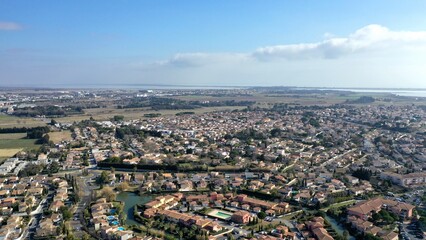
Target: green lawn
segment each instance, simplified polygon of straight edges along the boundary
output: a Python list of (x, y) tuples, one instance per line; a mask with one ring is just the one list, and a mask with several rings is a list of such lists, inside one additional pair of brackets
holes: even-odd
[(356, 203), (356, 200), (347, 200), (349, 201), (345, 201), (338, 203), (333, 204), (328, 207), (322, 209), (320, 210), (326, 211), (331, 208), (339, 208), (345, 206), (354, 205), (352, 204)]
[(15, 149), (19, 148), (28, 149), (34, 149), (38, 147), (35, 143), (36, 140), (34, 139), (6, 139), (8, 140), (1, 139), (0, 142), (0, 149)]
[(15, 155), (17, 153), (23, 150), (27, 150), (36, 149), (40, 146), (35, 144), (36, 140), (34, 139), (0, 139), (0, 162)]

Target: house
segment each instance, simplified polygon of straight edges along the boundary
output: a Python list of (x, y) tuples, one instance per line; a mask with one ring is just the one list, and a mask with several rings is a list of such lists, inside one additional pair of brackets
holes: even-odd
[(36, 187), (37, 188), (31, 188), (27, 190), (28, 194), (35, 196), (39, 196), (43, 194), (43, 189), (41, 186), (40, 188)]
[(222, 230), (223, 229), (221, 225), (214, 222), (211, 222), (207, 224), (204, 228), (209, 231), (216, 232), (218, 232)]
[(380, 178), (384, 180), (389, 180), (396, 184), (397, 184), (404, 187), (415, 187), (421, 185), (425, 185), (426, 183), (426, 173), (424, 172), (418, 172), (406, 174), (405, 175), (389, 172), (383, 172), (380, 174)]
[(9, 217), (7, 221), (7, 225), (12, 226), (18, 226), (22, 224), (23, 222), (23, 218), (19, 216), (13, 216)]
[(60, 214), (54, 213), (53, 213), (50, 218), (54, 224), (56, 224), (60, 222), (61, 220), (62, 219)]
[(16, 201), (16, 199), (14, 198), (5, 198), (3, 199), (2, 200), (1, 206), (2, 205), (4, 207), (11, 207)]
[(249, 222), (251, 218), (250, 213), (246, 211), (242, 210), (239, 211), (236, 212), (235, 211), (231, 217), (231, 220), (237, 223), (240, 223), (245, 224)]
[(61, 201), (54, 201), (51, 205), (49, 209), (50, 210), (53, 212), (58, 212), (61, 207), (66, 205)]
[(317, 238), (315, 239), (322, 240), (334, 240), (334, 238), (330, 235), (326, 229), (321, 227), (322, 228), (317, 228), (313, 230), (312, 231), (313, 235)]
[(415, 206), (406, 203), (393, 201), (391, 200), (380, 198), (376, 198), (371, 200), (359, 203), (348, 209), (348, 216), (355, 216), (364, 220), (366, 220), (371, 217), (373, 213), (377, 213), (383, 208), (384, 208), (396, 214), (405, 218), (411, 218), (413, 210), (414, 210)]
[(94, 220), (93, 218), (93, 222), (95, 230), (96, 231), (100, 230), (103, 226), (109, 226), (109, 224), (107, 220), (102, 218), (95, 218)]

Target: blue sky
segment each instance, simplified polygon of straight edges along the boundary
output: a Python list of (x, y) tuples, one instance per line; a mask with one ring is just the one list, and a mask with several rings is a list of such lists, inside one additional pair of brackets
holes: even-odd
[(329, 87), (426, 87), (426, 71), (421, 67), (425, 61), (426, 39), (424, 35), (426, 28), (426, 1), (328, 1), (128, 1), (124, 0), (110, 1), (28, 1), (0, 1), (0, 85), (13, 85), (28, 86), (102, 84), (185, 84), (208, 85), (287, 85)]

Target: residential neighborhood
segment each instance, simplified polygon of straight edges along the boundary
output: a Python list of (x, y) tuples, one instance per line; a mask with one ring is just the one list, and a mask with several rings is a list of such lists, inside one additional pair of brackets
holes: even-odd
[[(68, 121), (53, 117), (33, 116), (46, 126), (30, 128), (4, 128), (4, 134), (20, 134), (39, 142), (35, 149), (21, 149), (12, 156), (4, 159), (0, 166), (0, 197), (2, 221), (0, 239), (265, 239), (388, 239), (424, 239), (425, 226), (426, 173), (425, 108), (420, 105), (314, 105), (302, 106), (277, 103), (267, 108), (248, 106), (242, 109), (222, 110), (200, 113), (178, 113), (170, 115), (152, 115), (130, 119), (118, 114), (106, 119), (89, 118), (78, 121)], [(114, 92), (104, 91), (67, 92), (67, 99), (84, 103), (88, 99), (98, 100), (97, 104), (107, 104), (101, 97)], [(19, 111), (20, 102), (36, 102), (33, 97), (9, 96), (3, 103), (4, 114), (12, 115)], [(147, 91), (139, 98), (163, 98), (165, 93), (179, 97), (196, 92), (162, 91)], [(121, 91), (113, 100), (118, 104), (131, 104)], [(56, 94), (54, 100), (65, 98), (65, 93)], [(237, 94), (249, 94), (251, 90), (240, 90)], [(221, 91), (215, 94), (229, 94), (233, 91)], [(37, 96), (49, 98), (50, 94)], [(172, 100), (161, 99), (168, 104)]]

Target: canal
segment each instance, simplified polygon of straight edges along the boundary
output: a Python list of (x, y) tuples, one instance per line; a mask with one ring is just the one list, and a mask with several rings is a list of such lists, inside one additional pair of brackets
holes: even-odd
[(135, 221), (133, 214), (134, 212), (134, 206), (137, 204), (144, 204), (152, 200), (153, 198), (154, 197), (144, 195), (140, 196), (139, 194), (132, 192), (122, 192), (118, 194), (116, 199), (119, 201), (124, 202), (124, 206), (123, 211), (126, 213), (127, 217), (126, 222), (125, 220), (126, 225), (139, 225), (139, 223)]
[[(325, 220), (329, 222), (331, 226), (339, 235), (343, 236), (343, 232), (345, 231), (344, 227), (341, 226), (335, 219), (330, 217), (327, 215), (325, 215)], [(349, 234), (348, 239), (351, 240), (355, 240), (355, 237), (354, 237), (350, 235)]]

